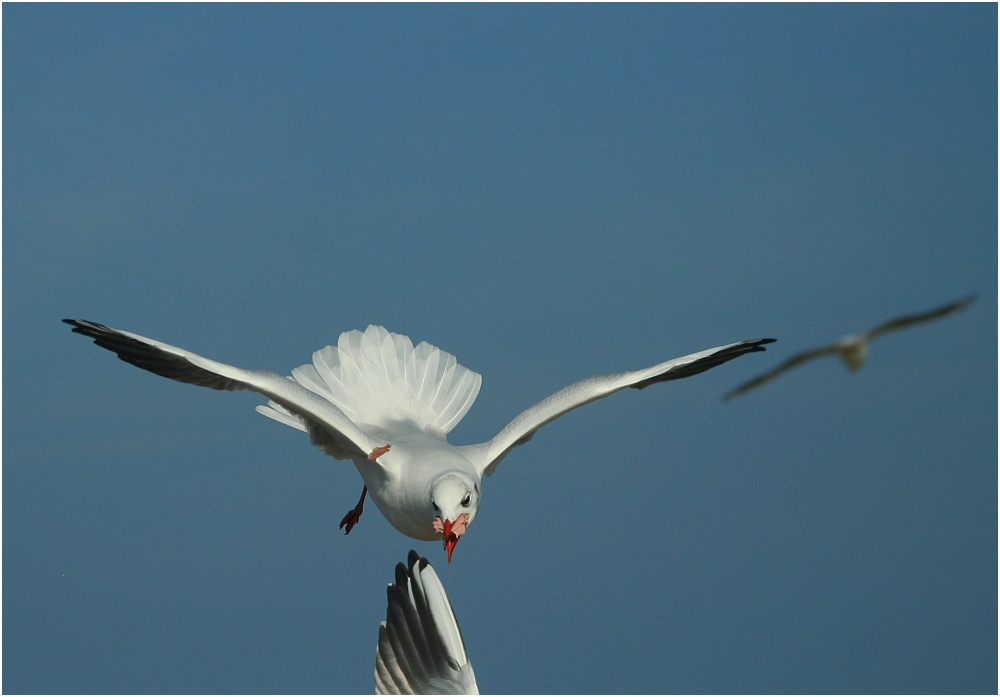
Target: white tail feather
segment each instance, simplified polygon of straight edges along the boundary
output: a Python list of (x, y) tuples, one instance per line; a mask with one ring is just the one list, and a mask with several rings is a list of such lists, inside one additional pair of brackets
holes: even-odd
[[(459, 364), (454, 356), (422, 341), (415, 349), (408, 337), (390, 332), (379, 326), (370, 325), (363, 333), (356, 330), (341, 334), (337, 346), (328, 346), (314, 353), (312, 364), (305, 364), (293, 370), (291, 379), (334, 404), (355, 423), (385, 428), (395, 421), (410, 421), (422, 430), (443, 437), (457, 425), (474, 403), (481, 385), (481, 376)], [(277, 405), (269, 403), (268, 407), (257, 407), (260, 413), (286, 424), (304, 430), (300, 420)]]

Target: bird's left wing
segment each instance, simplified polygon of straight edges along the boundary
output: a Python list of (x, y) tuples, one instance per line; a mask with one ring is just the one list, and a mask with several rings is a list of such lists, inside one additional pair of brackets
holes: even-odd
[(116, 353), (121, 360), (167, 378), (219, 390), (248, 390), (262, 394), (295, 416), (300, 417), (311, 427), (310, 432), (320, 430), (313, 438), (327, 449), (334, 443), (338, 453), (367, 456), (375, 446), (364, 432), (359, 428), (335, 405), (303, 387), (293, 380), (269, 371), (245, 370), (204, 358), (188, 351), (128, 332), (114, 329), (86, 320), (62, 320), (73, 327), (73, 332), (92, 338), (97, 345)]
[(599, 375), (576, 382), (550, 396), (521, 413), (496, 436), (486, 443), (461, 447), (466, 455), (478, 468), (481, 475), (490, 476), (500, 462), (511, 449), (528, 441), (538, 429), (571, 410), (628, 387), (641, 389), (655, 383), (684, 378), (703, 372), (747, 353), (765, 351), (764, 344), (774, 343), (775, 339), (755, 339), (710, 349), (671, 360), (645, 369), (608, 375)]
[(462, 635), (447, 595), (431, 565), (411, 549), (408, 558), (408, 568), (400, 563), (395, 568), (395, 583), (388, 586), (387, 620), (380, 625), (376, 657), (375, 684), (377, 694), (479, 694), (472, 665), (468, 660)]
[(939, 319), (962, 310), (972, 302), (977, 297), (973, 294), (943, 306), (921, 313), (901, 316), (887, 321), (866, 332), (865, 338), (870, 339), (884, 333), (901, 329), (912, 325)]
[(725, 394), (722, 400), (726, 401), (745, 393), (777, 378), (781, 374), (805, 362), (827, 355), (835, 355), (838, 350), (836, 343), (818, 348), (801, 352), (792, 356), (774, 368), (759, 375), (739, 385)]

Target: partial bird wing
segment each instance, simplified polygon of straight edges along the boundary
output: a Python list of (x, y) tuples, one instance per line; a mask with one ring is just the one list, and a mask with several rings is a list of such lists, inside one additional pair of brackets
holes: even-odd
[(303, 418), (315, 443), (332, 454), (367, 456), (375, 446), (366, 434), (335, 406), (292, 380), (269, 371), (245, 370), (207, 359), (190, 352), (141, 336), (87, 321), (66, 319), (62, 321), (73, 326), (73, 332), (92, 338), (97, 345), (116, 353), (121, 360), (167, 378), (219, 390), (248, 390), (264, 395), (291, 414)]
[(375, 676), (376, 694), (479, 694), (472, 665), (468, 660), (462, 635), (447, 595), (431, 565), (411, 550), (408, 556), (408, 568), (401, 563), (395, 568), (395, 583), (388, 586), (387, 620), (381, 623), (377, 648)]
[(865, 334), (865, 338), (870, 339), (884, 333), (901, 329), (912, 325), (939, 319), (962, 310), (975, 300), (976, 295), (972, 294), (944, 306), (921, 313), (901, 316), (885, 322), (871, 329)]
[(838, 353), (838, 344), (833, 344), (826, 346), (801, 352), (792, 356), (774, 368), (743, 383), (725, 394), (723, 399), (728, 400), (745, 393), (775, 379), (780, 375), (788, 370), (811, 360), (827, 355), (833, 355)]
[(678, 358), (644, 369), (616, 374), (595, 376), (577, 382), (555, 393), (521, 413), (488, 443), (462, 447), (464, 452), (483, 474), (489, 477), (511, 449), (528, 441), (539, 428), (571, 410), (628, 387), (642, 389), (655, 383), (684, 378), (697, 374), (747, 353), (764, 351), (764, 344), (773, 343), (775, 339), (756, 339), (710, 349)]

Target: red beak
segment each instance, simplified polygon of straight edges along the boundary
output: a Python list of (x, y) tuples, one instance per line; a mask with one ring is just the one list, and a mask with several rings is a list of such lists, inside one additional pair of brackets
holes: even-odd
[(446, 520), (443, 521), (440, 516), (436, 517), (433, 522), (433, 528), (437, 534), (443, 535), (444, 543), (444, 547), (447, 553), (448, 563), (450, 565), (453, 551), (460, 537), (465, 533), (469, 518), (469, 514), (459, 514), (454, 522)]
[(447, 555), (448, 564), (450, 565), (453, 551), (458, 541), (458, 535), (452, 531), (453, 526), (454, 524), (450, 521), (444, 521), (444, 545)]

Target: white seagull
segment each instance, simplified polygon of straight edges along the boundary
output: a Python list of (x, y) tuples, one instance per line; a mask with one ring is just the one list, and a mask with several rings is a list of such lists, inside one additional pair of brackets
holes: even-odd
[(365, 483), (358, 505), (340, 523), (349, 532), (360, 516), (368, 493), (389, 522), (402, 533), (419, 540), (443, 539), (449, 563), (455, 546), (475, 518), (480, 504), (482, 476), (489, 476), (511, 449), (528, 441), (540, 427), (575, 408), (628, 387), (640, 389), (659, 382), (688, 377), (747, 353), (760, 351), (774, 339), (749, 340), (687, 355), (644, 369), (583, 379), (557, 392), (521, 413), (493, 438), (485, 443), (462, 446), (448, 444), (447, 435), (471, 407), (480, 389), (482, 376), (458, 364), (455, 357), (423, 341), (415, 347), (408, 338), (378, 326), (342, 333), (337, 346), (328, 346), (314, 353), (312, 363), (295, 368), (287, 379), (274, 372), (236, 368), (133, 333), (81, 320), (65, 320), (76, 332), (94, 339), (97, 345), (115, 352), (121, 360), (162, 376), (219, 390), (250, 390), (270, 398), (267, 406), (257, 406), (259, 413), (307, 433), (315, 445), (336, 459), (352, 459)]
[(442, 694), (479, 695), (474, 672), (466, 653), (463, 637), (445, 590), (429, 562), (411, 549), (408, 556), (408, 568), (399, 562), (395, 569), (395, 584), (389, 584), (387, 591), (388, 601), (386, 619), (380, 626), (376, 652), (375, 685), (376, 694)]
[(839, 356), (851, 373), (859, 370), (867, 357), (869, 342), (876, 337), (887, 332), (899, 330), (913, 325), (939, 319), (962, 310), (975, 299), (975, 295), (970, 295), (941, 307), (917, 314), (900, 316), (882, 323), (863, 333), (845, 336), (832, 344), (801, 352), (794, 355), (771, 370), (759, 375), (740, 385), (724, 395), (724, 401), (743, 394), (777, 378), (781, 374), (797, 366), (819, 357), (833, 355)]

